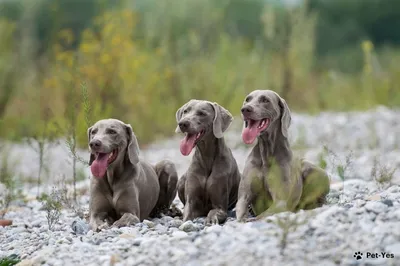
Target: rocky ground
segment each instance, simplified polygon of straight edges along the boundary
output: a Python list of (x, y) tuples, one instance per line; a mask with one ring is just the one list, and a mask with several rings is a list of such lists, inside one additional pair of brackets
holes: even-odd
[[(76, 211), (63, 209), (60, 217), (53, 230), (49, 230), (45, 212), (42, 208), (42, 204), (34, 199), (38, 189), (21, 184), (26, 200), (15, 202), (5, 218), (14, 220), (12, 226), (0, 227), (0, 257), (16, 254), (22, 258), (21, 265), (219, 265), (400, 265), (400, 171), (395, 170), (400, 164), (400, 112), (381, 107), (367, 112), (353, 113), (322, 113), (317, 116), (293, 114), (290, 131), (292, 146), (295, 152), (326, 168), (331, 178), (332, 183), (327, 205), (312, 211), (302, 211), (298, 213), (283, 213), (262, 221), (239, 224), (232, 218), (224, 225), (204, 226), (202, 219), (184, 223), (179, 219), (168, 217), (143, 222), (133, 227), (105, 230), (99, 233), (94, 233), (86, 228), (86, 223), (78, 217)], [(184, 173), (190, 159), (181, 155), (179, 151), (179, 137), (155, 143), (142, 150), (141, 155), (152, 163), (165, 158), (170, 159), (176, 163), (179, 174)], [(67, 177), (71, 175), (67, 149), (62, 145), (49, 147), (46, 164), (47, 186), (42, 187), (41, 191), (48, 191), (63, 176)], [(37, 155), (29, 148), (23, 145), (12, 145), (7, 158), (16, 163), (16, 176), (34, 177), (37, 170)], [(225, 136), (242, 171), (250, 147), (242, 144), (240, 138), (241, 122), (237, 119)], [(88, 177), (78, 184), (80, 206), (85, 210), (88, 204)], [(89, 169), (81, 167), (83, 175), (89, 176)], [(87, 156), (87, 152), (81, 151), (81, 156)], [(182, 207), (181, 203), (176, 199), (177, 206)], [(363, 258), (357, 260), (357, 255)]]

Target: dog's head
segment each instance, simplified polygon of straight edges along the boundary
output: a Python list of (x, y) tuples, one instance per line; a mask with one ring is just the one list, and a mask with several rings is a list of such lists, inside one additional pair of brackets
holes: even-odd
[(130, 163), (134, 165), (139, 162), (139, 147), (131, 126), (116, 119), (104, 119), (97, 122), (87, 130), (89, 148), (91, 153), (89, 163), (93, 176), (100, 178), (104, 177), (108, 168), (121, 163), (125, 158), (129, 160)]
[(276, 92), (269, 90), (256, 90), (247, 95), (241, 109), (242, 117), (244, 121), (244, 128), (242, 132), (242, 139), (247, 144), (252, 144), (258, 136), (268, 131), (272, 132), (276, 130), (280, 127), (279, 131), (286, 139), (288, 136), (288, 130), (291, 120), (290, 110), (284, 99), (279, 96)]
[(186, 156), (189, 155), (196, 144), (208, 136), (213, 136), (216, 138), (222, 138), (224, 133), (230, 125), (233, 120), (233, 118), (229, 111), (218, 104), (208, 101), (192, 99), (176, 111), (176, 120), (178, 125), (175, 131), (177, 133), (184, 133), (185, 137), (181, 142), (180, 149), (182, 154)]

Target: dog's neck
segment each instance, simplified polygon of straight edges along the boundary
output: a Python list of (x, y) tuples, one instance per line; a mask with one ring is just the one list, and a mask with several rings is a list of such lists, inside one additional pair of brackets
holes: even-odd
[(227, 148), (223, 137), (221, 138), (217, 138), (213, 135), (211, 134), (207, 136), (205, 136), (198, 144), (197, 142), (195, 153), (194, 152), (194, 157), (197, 161), (201, 163), (203, 168), (210, 172), (211, 172), (214, 162), (218, 155), (224, 153)]
[(108, 167), (107, 172), (107, 180), (108, 184), (112, 187), (113, 185), (117, 183), (124, 178), (124, 175), (127, 170), (125, 169), (133, 169), (133, 171), (137, 171), (137, 167), (136, 165), (132, 165), (130, 161), (129, 160), (128, 156), (123, 156), (125, 157), (121, 160), (117, 161), (113, 165)]
[(280, 125), (278, 125), (273, 132), (265, 132), (258, 137), (258, 142), (254, 148), (260, 154), (260, 158), (262, 158), (262, 164), (265, 166), (271, 162), (271, 159), (275, 161), (280, 164), (286, 163), (290, 163), (293, 156), (288, 139), (282, 134)]

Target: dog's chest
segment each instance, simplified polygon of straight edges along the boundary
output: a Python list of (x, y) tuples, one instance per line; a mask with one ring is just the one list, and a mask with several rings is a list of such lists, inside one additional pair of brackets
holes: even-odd
[(111, 201), (111, 204), (115, 210), (116, 209), (118, 208), (118, 201), (120, 198), (122, 193), (121, 189), (120, 191), (116, 191), (116, 193), (113, 193)]
[(125, 203), (121, 202), (121, 201), (123, 194), (127, 192), (125, 187), (118, 186), (114, 185), (109, 187), (109, 193), (107, 193), (107, 199), (112, 208), (118, 212), (120, 207), (121, 207), (121, 203), (122, 205)]

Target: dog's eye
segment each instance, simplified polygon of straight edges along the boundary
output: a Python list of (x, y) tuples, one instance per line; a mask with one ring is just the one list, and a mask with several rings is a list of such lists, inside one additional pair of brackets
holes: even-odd
[(187, 113), (187, 109), (186, 108), (183, 112), (185, 115)]
[(245, 100), (245, 102), (248, 102), (253, 98), (249, 96), (249, 98), (248, 96)]
[(117, 132), (115, 130), (111, 129), (107, 129), (106, 133), (109, 134), (116, 134)]
[(200, 116), (204, 116), (207, 114), (205, 112), (201, 111), (200, 110), (197, 114)]
[(91, 131), (91, 134), (94, 135), (96, 134), (98, 130), (96, 129), (95, 129)]
[(268, 98), (264, 97), (261, 97), (260, 100), (262, 103), (269, 103), (270, 102)]

